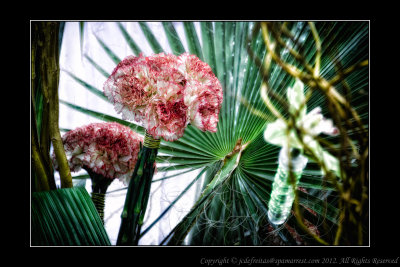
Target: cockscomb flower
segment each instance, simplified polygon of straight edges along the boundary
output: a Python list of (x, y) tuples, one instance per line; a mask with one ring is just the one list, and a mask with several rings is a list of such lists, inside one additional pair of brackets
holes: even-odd
[[(127, 184), (133, 172), (137, 160), (140, 147), (140, 143), (143, 143), (143, 138), (131, 130), (130, 128), (114, 122), (107, 122), (103, 123), (94, 123), (83, 126), (70, 131), (63, 135), (62, 139), (71, 171), (77, 172), (82, 168), (88, 169), (92, 172), (100, 175), (106, 178), (113, 179), (117, 178), (125, 184)], [(53, 153), (53, 162), (57, 170), (58, 168), (57, 163)]]
[(104, 93), (114, 105), (116, 111), (122, 114), (123, 119), (133, 120), (142, 123), (147, 132), (157, 139), (163, 138), (168, 141), (174, 141), (183, 136), (186, 126), (190, 123), (202, 130), (215, 132), (217, 127), (219, 111), (222, 103), (222, 88), (210, 67), (195, 56), (184, 53), (179, 57), (174, 55), (161, 53), (147, 57), (139, 56), (140, 57), (129, 56), (118, 64), (111, 75), (104, 84)]
[(223, 98), (222, 88), (218, 80), (212, 71), (211, 67), (206, 63), (201, 61), (197, 56), (185, 53), (179, 56), (180, 70), (185, 74), (186, 86), (184, 93), (184, 102), (188, 109), (188, 117), (191, 124), (204, 131), (216, 132), (217, 129), (218, 117)]
[(104, 85), (104, 93), (114, 105), (116, 111), (122, 114), (122, 119), (134, 120), (142, 123), (145, 128), (156, 138), (162, 137), (166, 140), (172, 141), (182, 136), (184, 130), (187, 125), (186, 114), (186, 107), (182, 106), (183, 96), (183, 91), (185, 87), (185, 80), (184, 76), (178, 69), (178, 61), (176, 55), (168, 55), (162, 53), (144, 58), (141, 54), (139, 57), (129, 56), (118, 64)]
[(149, 98), (153, 95), (155, 83), (150, 77), (150, 74), (144, 57), (141, 54), (139, 57), (129, 56), (119, 63), (105, 83), (103, 89), (104, 89), (104, 93), (113, 104), (116, 111), (122, 114), (123, 119), (141, 121), (144, 115), (144, 110)]

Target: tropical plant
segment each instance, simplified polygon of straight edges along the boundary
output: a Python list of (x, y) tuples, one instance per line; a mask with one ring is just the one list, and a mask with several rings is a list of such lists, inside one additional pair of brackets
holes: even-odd
[[(173, 54), (178, 55), (187, 52), (195, 55), (209, 64), (222, 85), (224, 97), (216, 133), (203, 132), (189, 124), (182, 138), (173, 142), (161, 141), (156, 161), (164, 166), (158, 168), (158, 172), (165, 173), (170, 183), (177, 175), (198, 170), (186, 189), (140, 234), (144, 236), (188, 190), (203, 178), (202, 188), (192, 208), (162, 241), (161, 245), (182, 245), (186, 239), (188, 245), (294, 245), (298, 244), (327, 245), (364, 245), (368, 243), (368, 70), (368, 41), (369, 25), (367, 21), (330, 22), (235, 22), (200, 22), (200, 36), (196, 33), (195, 22), (185, 21), (183, 25), (188, 52), (185, 48), (175, 28), (175, 23), (167, 21), (162, 26)], [(294, 85), (297, 78), (305, 84), (305, 103), (310, 110), (319, 106), (324, 116), (332, 119), (341, 133), (337, 136), (322, 136), (316, 139), (323, 148), (339, 159), (341, 172), (340, 177), (328, 170), (323, 160), (305, 148), (309, 161), (299, 182), (292, 214), (286, 223), (278, 227), (270, 224), (267, 218), (268, 206), (280, 148), (264, 141), (264, 132), (268, 124), (276, 120), (276, 116), (286, 117), (299, 137), (303, 133), (295, 126), (296, 116), (290, 115), (284, 96), (288, 88)], [(109, 115), (61, 100), (65, 106), (104, 121), (114, 121), (128, 126), (140, 134), (144, 134), (143, 126)], [(133, 22), (138, 23), (146, 41), (155, 54), (165, 52), (146, 22)], [(133, 39), (122, 23), (115, 22), (135, 56), (140, 54), (143, 40)], [(100, 88), (92, 87), (93, 81), (84, 80), (78, 73), (67, 72), (73, 79), (104, 101), (108, 101)], [(95, 37), (116, 66), (121, 60), (104, 41)], [(107, 80), (109, 73), (92, 58), (84, 56)]]
[[(61, 139), (58, 121), (59, 111), (58, 86), (59, 80), (59, 54), (64, 24), (57, 22), (35, 22), (31, 24), (32, 41), (31, 46), (32, 73), (31, 94), (31, 147), (32, 154), (31, 193), (31, 245), (47, 246), (52, 245), (60, 246), (83, 245), (87, 246), (100, 245), (111, 245), (110, 241), (97, 211), (86, 189), (78, 186), (74, 187), (62, 140)], [(59, 170), (62, 189), (57, 188), (50, 156), (51, 144), (54, 151), (54, 160), (57, 164)]]

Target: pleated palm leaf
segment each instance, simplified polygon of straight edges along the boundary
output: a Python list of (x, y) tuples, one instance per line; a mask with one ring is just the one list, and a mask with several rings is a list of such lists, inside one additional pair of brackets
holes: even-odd
[[(311, 159), (305, 169), (297, 191), (296, 209), (285, 224), (275, 227), (268, 222), (267, 214), (273, 179), (278, 166), (277, 160), (280, 147), (267, 143), (262, 136), (267, 124), (276, 119), (264, 100), (261, 89), (263, 83), (267, 82), (271, 91), (277, 96), (271, 102), (284, 116), (288, 115), (287, 108), (279, 99), (286, 95), (287, 88), (295, 83), (295, 77), (279, 65), (268, 50), (260, 23), (246, 22), (199, 22), (201, 35), (197, 35), (194, 22), (182, 22), (189, 51), (185, 50), (173, 22), (161, 22), (172, 52), (177, 55), (187, 52), (194, 54), (209, 64), (223, 87), (224, 97), (216, 133), (203, 132), (189, 125), (182, 138), (174, 142), (162, 141), (156, 161), (167, 165), (159, 168), (158, 172), (165, 172), (171, 182), (176, 175), (194, 170), (199, 170), (198, 176), (192, 177), (189, 185), (150, 226), (142, 231), (142, 237), (164, 216), (182, 196), (204, 176), (202, 188), (193, 207), (160, 244), (181, 245), (186, 239), (190, 245), (285, 245), (308, 244), (334, 244), (345, 231), (340, 208), (341, 196), (337, 191), (337, 184), (342, 182), (340, 178), (328, 179), (321, 174), (321, 167)], [(320, 76), (328, 80), (337, 77), (336, 90), (350, 100), (350, 104), (357, 113), (363, 127), (368, 130), (368, 69), (358, 65), (368, 59), (368, 22), (316, 22), (314, 28), (304, 22), (291, 22), (285, 24), (275, 23), (269, 35), (276, 48), (278, 57), (305, 72), (304, 61), (313, 66), (316, 58), (320, 59), (318, 64)], [(103, 120), (114, 121), (130, 126), (134, 131), (143, 134), (144, 130), (141, 126), (64, 101), (60, 102), (74, 109)], [(307, 108), (311, 109), (320, 106), (323, 114), (329, 117), (329, 107), (324, 94), (317, 90), (311, 90), (309, 85), (305, 82), (305, 92), (312, 92), (307, 101)], [(146, 22), (138, 22), (147, 42), (155, 53), (165, 52)], [(134, 40), (121, 23), (117, 23), (133, 54), (138, 56), (141, 51), (139, 44), (144, 40)], [(102, 93), (102, 88), (96, 88), (73, 73), (68, 73), (71, 77), (102, 99), (107, 100)], [(332, 145), (325, 148), (332, 153), (342, 150), (339, 137), (321, 137)], [(121, 61), (101, 39), (97, 38), (106, 53), (116, 65)], [(342, 237), (340, 244), (365, 244), (367, 238), (365, 233), (361, 240), (355, 241), (350, 237)], [(107, 78), (109, 74), (91, 58), (86, 56), (90, 63)], [(356, 136), (361, 130), (350, 127), (346, 134), (351, 137)], [(301, 56), (291, 53), (290, 48), (300, 52)], [(362, 221), (364, 228), (364, 218), (356, 217), (357, 221)], [(168, 172), (182, 170), (175, 175)], [(286, 37), (282, 33), (283, 29), (287, 30)], [(354, 140), (356, 145), (364, 141)], [(320, 50), (316, 41), (321, 43)], [(265, 67), (268, 62), (268, 74)]]

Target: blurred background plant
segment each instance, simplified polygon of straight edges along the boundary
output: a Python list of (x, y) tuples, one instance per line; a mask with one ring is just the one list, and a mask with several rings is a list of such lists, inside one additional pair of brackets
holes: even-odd
[[(87, 123), (88, 118), (98, 121), (116, 121), (143, 135), (144, 127), (120, 119), (102, 92), (102, 86), (112, 70), (125, 56), (165, 52), (178, 55), (188, 51), (209, 64), (223, 87), (224, 97), (216, 133), (205, 133), (189, 125), (182, 138), (174, 142), (161, 141), (157, 158), (158, 176), (153, 179), (150, 204), (157, 215), (145, 219), (139, 244), (147, 245), (145, 237), (153, 230), (164, 225), (157, 244), (183, 245), (368, 245), (369, 239), (368, 173), (369, 77), (368, 69), (369, 47), (369, 22), (365, 21), (269, 22), (191, 22), (67, 22), (65, 26), (79, 28), (80, 35), (80, 58), (92, 72), (97, 72), (101, 78), (95, 79), (74, 65), (62, 68), (61, 77), (70, 81), (68, 90), (60, 94), (60, 118), (74, 111)], [(294, 85), (296, 78), (304, 83), (305, 99), (304, 104), (310, 110), (320, 106), (323, 116), (332, 120), (341, 134), (334, 136), (320, 135), (315, 139), (321, 147), (340, 161), (340, 176), (326, 169), (325, 163), (304, 146), (304, 153), (310, 158), (297, 188), (292, 213), (287, 222), (278, 227), (270, 224), (267, 217), (268, 205), (280, 147), (266, 142), (263, 137), (266, 126), (281, 115), (298, 136), (302, 136), (302, 129), (295, 124), (296, 118), (288, 112), (288, 105), (284, 99), (287, 88)], [(160, 196), (166, 204), (158, 203), (155, 192), (158, 184), (170, 188), (180, 188), (178, 193)], [(178, 206), (189, 192), (194, 198), (191, 208), (179, 213)], [(40, 101), (33, 77), (32, 88), (33, 104)], [(86, 99), (79, 99), (73, 94), (78, 91), (89, 92)], [(73, 175), (73, 181), (83, 181), (88, 175)], [(103, 54), (93, 55), (94, 44), (100, 47)], [(52, 177), (52, 167), (44, 163), (48, 176)], [(110, 31), (119, 36), (118, 40), (110, 38)], [(167, 231), (162, 220), (169, 217)], [(124, 196), (126, 188), (115, 190)], [(64, 39), (62, 43), (66, 45), (73, 41)], [(122, 39), (127, 49), (120, 49)], [(120, 208), (110, 212), (119, 215)], [(36, 168), (32, 178), (39, 176)], [(79, 53), (72, 49), (64, 53)], [(51, 190), (59, 180), (57, 176), (53, 184)], [(68, 94), (74, 101), (66, 101)], [(64, 133), (69, 128), (60, 128)], [(44, 150), (50, 150), (49, 143)], [(171, 219), (178, 212), (177, 219)], [(36, 43), (32, 34), (32, 44)]]
[[(354, 106), (354, 99), (358, 98), (360, 94), (352, 94), (353, 80), (367, 74), (365, 70), (357, 71), (368, 65), (368, 52), (355, 59), (345, 58), (341, 60), (336, 56), (332, 59), (331, 63), (335, 68), (333, 75), (321, 75), (322, 54), (326, 54), (327, 49), (321, 45), (321, 40), (319, 32), (324, 33), (324, 28), (317, 28), (314, 23), (309, 22), (308, 27), (312, 37), (309, 45), (314, 45), (314, 57), (307, 57), (304, 52), (304, 45), (300, 44), (288, 27), (290, 23), (271, 23), (263, 22), (259, 24), (266, 47), (269, 55), (260, 68), (263, 74), (262, 97), (272, 113), (279, 118), (283, 117), (272, 103), (281, 104), (289, 117), (286, 122), (287, 128), (294, 131), (305, 151), (320, 167), (324, 175), (322, 179), (331, 181), (339, 197), (338, 204), (339, 211), (337, 227), (333, 240), (325, 241), (313, 233), (302, 223), (298, 197), (295, 198), (294, 212), (299, 225), (322, 244), (366, 244), (368, 233), (368, 152), (368, 126), (366, 120), (362, 120), (357, 112), (358, 106)], [(305, 129), (296, 124), (299, 114), (288, 113), (288, 103), (282, 102), (282, 98), (271, 89), (270, 72), (273, 63), (294, 78), (303, 82), (308, 88), (306, 97), (301, 105), (309, 104), (312, 96), (318, 93), (324, 101), (322, 105), (327, 108), (328, 113), (339, 130), (339, 136), (323, 139), (316, 137), (320, 146), (332, 153), (339, 163), (340, 167), (334, 174), (325, 156), (317, 153), (318, 149), (311, 149), (310, 144), (304, 142)], [(292, 58), (283, 58), (279, 56), (284, 51), (290, 54)], [(256, 61), (261, 61), (254, 57)], [(270, 100), (272, 97), (275, 101)]]

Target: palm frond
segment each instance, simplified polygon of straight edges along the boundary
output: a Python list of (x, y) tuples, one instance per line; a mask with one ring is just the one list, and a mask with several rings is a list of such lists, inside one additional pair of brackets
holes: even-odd
[(75, 187), (42, 192), (34, 192), (32, 195), (31, 211), (32, 217), (32, 245), (37, 246), (107, 246), (111, 244), (97, 211), (89, 195), (84, 187)]

